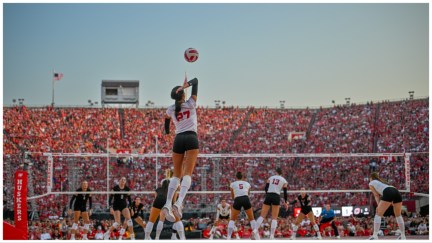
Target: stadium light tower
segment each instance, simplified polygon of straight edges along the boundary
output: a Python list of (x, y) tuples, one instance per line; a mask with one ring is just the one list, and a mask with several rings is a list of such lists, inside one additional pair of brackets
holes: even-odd
[(409, 99), (412, 100), (414, 99), (414, 91), (410, 91), (408, 92), (409, 94)]

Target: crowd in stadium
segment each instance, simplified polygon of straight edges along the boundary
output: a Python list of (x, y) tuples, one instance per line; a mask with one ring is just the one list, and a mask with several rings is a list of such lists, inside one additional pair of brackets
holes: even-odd
[[(198, 131), (201, 154), (229, 153), (362, 153), (385, 152), (424, 152), (429, 150), (428, 117), (428, 99), (341, 106), (319, 109), (283, 109), (226, 107), (218, 109), (198, 107)], [(173, 135), (163, 135), (163, 116), (166, 109), (70, 108), (31, 108), (24, 106), (4, 107), (3, 158), (15, 169), (23, 166), (19, 154), (25, 151), (73, 153), (101, 153), (110, 148), (130, 149), (143, 153), (156, 153), (156, 137), (159, 153), (170, 153), (173, 140)], [(207, 171), (195, 169), (190, 191), (200, 191), (205, 187), (201, 183), (202, 173), (206, 173), (207, 178), (218, 178), (219, 187), (215, 189), (215, 181), (208, 179), (205, 185), (206, 190), (227, 190), (229, 183), (233, 181), (235, 172), (242, 169), (254, 190), (263, 190), (265, 184), (264, 180), (272, 174), (276, 164), (283, 169), (290, 190), (297, 190), (303, 186), (310, 190), (353, 189), (366, 189), (371, 170), (380, 170), (381, 176), (400, 189), (404, 187), (405, 179), (403, 157), (383, 157), (372, 161), (368, 158), (351, 159), (343, 158), (326, 158), (318, 159), (294, 158), (286, 159), (226, 158), (217, 160), (220, 165), (219, 175), (214, 174), (215, 159), (199, 158), (197, 166), (208, 165)], [(150, 191), (155, 189), (155, 159), (140, 159), (112, 158), (109, 169), (112, 175), (110, 185), (114, 186), (121, 176), (127, 176), (129, 187), (135, 191)], [(106, 191), (106, 158), (76, 158), (73, 162), (81, 174), (80, 180), (87, 179), (92, 190)], [(416, 154), (411, 157), (411, 182), (411, 191), (429, 193), (429, 155)], [(322, 193), (313, 195), (315, 206), (321, 206), (328, 201), (337, 202), (341, 205), (368, 205), (371, 199), (367, 193)], [(63, 195), (51, 195), (47, 198), (36, 200), (41, 219), (56, 215), (62, 215), (70, 197)], [(41, 182), (34, 185), (34, 195), (46, 193), (46, 156), (31, 154), (33, 180)], [(74, 185), (70, 185), (69, 169), (64, 159), (54, 159), (54, 168), (59, 168), (55, 174), (53, 191), (75, 191)], [(186, 204), (214, 204), (214, 195), (200, 196), (191, 193), (186, 199)], [(106, 210), (107, 195), (95, 195), (94, 206)], [(171, 158), (159, 158), (160, 172), (172, 165)], [(251, 196), (254, 208), (261, 208), (263, 196)], [(305, 132), (305, 137), (298, 139), (289, 139), (289, 132)], [(154, 197), (144, 197), (143, 203), (149, 208)], [(11, 198), (11, 190), (4, 190), (4, 198)], [(4, 170), (4, 181), (8, 176), (9, 171)], [(158, 182), (164, 178), (163, 173), (159, 173)], [(328, 171), (335, 171), (329, 177)]]

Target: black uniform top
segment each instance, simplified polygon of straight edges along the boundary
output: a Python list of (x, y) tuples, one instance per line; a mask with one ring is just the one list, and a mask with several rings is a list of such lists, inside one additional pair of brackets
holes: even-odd
[[(92, 198), (90, 194), (74, 194), (71, 199), (70, 202), (69, 208), (72, 209), (73, 209), (74, 204), (80, 207), (85, 207), (88, 199), (89, 203), (89, 209), (93, 208), (92, 207)], [(80, 192), (84, 191), (82, 189), (82, 188), (80, 188), (75, 191)], [(92, 191), (88, 188), (87, 191), (90, 192)]]
[(144, 218), (144, 214), (143, 209), (144, 205), (141, 203), (137, 205), (136, 206), (136, 202), (135, 204), (134, 202), (130, 208), (132, 212), (133, 210), (133, 217), (141, 216), (139, 217)]
[[(128, 201), (129, 205), (132, 205), (132, 201), (129, 193), (124, 193), (122, 194), (111, 194), (109, 200), (109, 204), (111, 208), (114, 205), (112, 204), (121, 205), (127, 205), (126, 199)], [(120, 185), (116, 185), (113, 189), (113, 191), (126, 191), (124, 192), (130, 191), (130, 188), (126, 186), (122, 189), (118, 186)], [(114, 202), (113, 200), (114, 198)]]
[(305, 208), (310, 207), (312, 206), (308, 204), (310, 203), (309, 195), (306, 194), (304, 198), (303, 199), (301, 195), (300, 194), (297, 198), (297, 199), (299, 202), (301, 206), (301, 208)]

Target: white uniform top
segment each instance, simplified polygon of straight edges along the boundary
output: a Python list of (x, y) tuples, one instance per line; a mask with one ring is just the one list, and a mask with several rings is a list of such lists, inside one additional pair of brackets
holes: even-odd
[(376, 191), (382, 196), (383, 194), (384, 189), (386, 189), (388, 187), (394, 187), (386, 184), (385, 184), (378, 180), (372, 180), (369, 184), (369, 186), (373, 186)]
[(175, 104), (169, 106), (166, 112), (167, 115), (171, 117), (173, 121), (176, 128), (175, 134), (176, 133), (177, 134), (188, 131), (192, 131), (197, 132), (197, 121), (196, 104), (195, 100), (191, 97), (185, 102), (181, 104), (181, 109), (179, 113), (178, 114), (178, 121), (175, 115)]
[(234, 192), (234, 197), (237, 198), (235, 197), (247, 196), (248, 194), (248, 192), (251, 187), (251, 186), (248, 182), (239, 180), (231, 183), (230, 188), (232, 188)]
[(230, 205), (226, 203), (225, 207), (222, 206), (222, 204), (218, 204), (217, 207), (218, 213), (219, 211), (220, 216), (224, 216), (225, 217), (229, 215), (230, 215)]
[(284, 185), (288, 183), (287, 182), (285, 178), (279, 175), (274, 175), (269, 178), (269, 187), (267, 192), (270, 193), (275, 193), (279, 195)]

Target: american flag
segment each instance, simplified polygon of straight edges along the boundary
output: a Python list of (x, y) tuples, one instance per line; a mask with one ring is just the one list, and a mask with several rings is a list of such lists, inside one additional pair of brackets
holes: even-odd
[(56, 80), (61, 80), (63, 77), (63, 73), (54, 73), (53, 79)]

